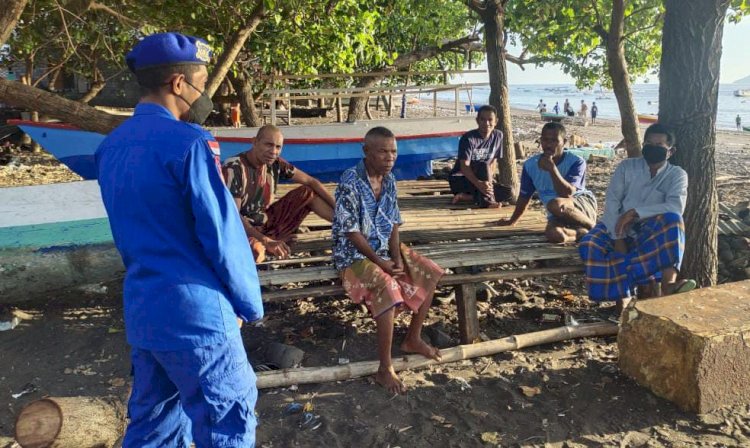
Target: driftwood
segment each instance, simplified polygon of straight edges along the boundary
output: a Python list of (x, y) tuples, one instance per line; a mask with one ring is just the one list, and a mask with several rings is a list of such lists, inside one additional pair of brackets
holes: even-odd
[(31, 403), (24, 407), (18, 415), (15, 428), (15, 439), (24, 448), (50, 447), (55, 448), (78, 448), (113, 447), (125, 431), (125, 416), (124, 407), (120, 399), (115, 397), (96, 398), (92, 397), (48, 397)]
[[(462, 345), (440, 351), (443, 360), (437, 361), (418, 355), (410, 355), (393, 359), (393, 366), (396, 371), (402, 371), (490, 355), (537, 345), (558, 342), (575, 338), (617, 335), (619, 327), (615, 324), (609, 323), (597, 323), (575, 326), (566, 326), (548, 330), (511, 336), (505, 338), (469, 345)], [(380, 361), (365, 361), (332, 367), (319, 367), (292, 369), (257, 373), (257, 385), (259, 389), (288, 386), (298, 384), (308, 384), (346, 380), (376, 374)]]

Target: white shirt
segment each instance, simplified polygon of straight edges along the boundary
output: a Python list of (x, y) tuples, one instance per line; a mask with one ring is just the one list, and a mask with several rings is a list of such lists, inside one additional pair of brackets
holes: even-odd
[(618, 165), (612, 177), (606, 194), (605, 209), (602, 220), (610, 235), (616, 239), (615, 227), (620, 215), (634, 208), (641, 220), (658, 215), (670, 212), (682, 215), (686, 204), (688, 180), (687, 174), (683, 169), (668, 162), (658, 170), (655, 176), (651, 177), (649, 166), (643, 158), (631, 158), (623, 161)]

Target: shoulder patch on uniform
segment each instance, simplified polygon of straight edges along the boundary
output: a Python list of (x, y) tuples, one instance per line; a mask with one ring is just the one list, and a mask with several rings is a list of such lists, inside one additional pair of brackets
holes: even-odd
[(221, 154), (220, 147), (219, 143), (217, 141), (213, 140), (209, 140), (208, 143), (209, 146), (212, 151), (213, 154), (218, 156)]

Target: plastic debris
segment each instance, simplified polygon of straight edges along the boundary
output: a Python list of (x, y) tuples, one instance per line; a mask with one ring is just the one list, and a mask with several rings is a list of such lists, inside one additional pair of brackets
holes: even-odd
[(292, 402), (287, 405), (284, 410), (284, 414), (287, 415), (293, 415), (302, 412), (304, 408), (302, 404), (296, 402)]
[(37, 391), (38, 390), (37, 386), (31, 383), (27, 383), (21, 392), (14, 394), (10, 395), (15, 399), (17, 399), (23, 396)]
[(0, 331), (8, 331), (13, 329), (18, 326), (19, 322), (20, 324), (20, 319), (16, 316), (14, 316), (11, 320), (7, 321), (4, 321), (0, 322)]
[(300, 422), (300, 429), (314, 431), (322, 426), (322, 422), (321, 417), (310, 412), (306, 412), (302, 414), (302, 418)]

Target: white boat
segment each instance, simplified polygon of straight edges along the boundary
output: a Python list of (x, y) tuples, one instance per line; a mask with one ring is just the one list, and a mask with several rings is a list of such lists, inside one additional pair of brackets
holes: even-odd
[(741, 97), (750, 97), (750, 89), (738, 89), (733, 92), (734, 96)]

